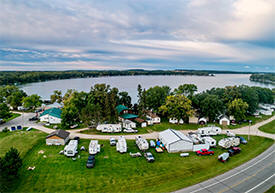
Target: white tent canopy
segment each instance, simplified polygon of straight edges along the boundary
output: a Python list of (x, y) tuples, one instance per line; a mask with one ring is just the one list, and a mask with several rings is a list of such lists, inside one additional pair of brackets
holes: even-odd
[(170, 129), (168, 129), (159, 133), (159, 138), (164, 145), (169, 153), (173, 152), (192, 151), (193, 147), (193, 141), (181, 132), (176, 130)]

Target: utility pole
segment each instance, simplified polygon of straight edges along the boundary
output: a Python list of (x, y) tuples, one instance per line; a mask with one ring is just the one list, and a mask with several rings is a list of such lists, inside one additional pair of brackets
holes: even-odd
[(250, 129), (252, 121), (253, 120), (249, 120), (249, 128), (248, 141), (250, 140)]

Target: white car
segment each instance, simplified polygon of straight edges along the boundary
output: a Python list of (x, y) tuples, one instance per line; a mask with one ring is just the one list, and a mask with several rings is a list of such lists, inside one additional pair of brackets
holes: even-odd
[(131, 128), (126, 128), (128, 129), (124, 129), (123, 132), (128, 133), (137, 133), (138, 131), (139, 130), (135, 130)]
[(116, 144), (116, 139), (112, 137), (110, 139), (110, 144), (111, 146), (115, 146)]

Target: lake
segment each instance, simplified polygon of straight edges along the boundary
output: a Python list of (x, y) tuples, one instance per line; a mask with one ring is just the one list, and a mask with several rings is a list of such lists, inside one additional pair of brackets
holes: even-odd
[(20, 88), (24, 90), (28, 95), (37, 94), (43, 98), (41, 99), (49, 99), (54, 90), (61, 90), (63, 95), (68, 89), (74, 89), (78, 91), (83, 91), (88, 92), (92, 86), (96, 84), (103, 83), (111, 85), (111, 87), (117, 87), (121, 91), (127, 91), (131, 97), (133, 102), (137, 102), (137, 88), (138, 84), (141, 84), (143, 88), (147, 89), (151, 87), (157, 86), (161, 86), (166, 85), (173, 89), (177, 87), (182, 84), (193, 84), (197, 85), (199, 92), (216, 87), (222, 88), (226, 86), (240, 85), (244, 84), (250, 86), (258, 86), (270, 88), (274, 88), (274, 86), (260, 83), (252, 82), (249, 79), (250, 74), (217, 74), (214, 76), (164, 76), (163, 75), (157, 76), (119, 76), (109, 77), (87, 78), (68, 79), (62, 80), (56, 80), (44, 82), (40, 82), (21, 85)]

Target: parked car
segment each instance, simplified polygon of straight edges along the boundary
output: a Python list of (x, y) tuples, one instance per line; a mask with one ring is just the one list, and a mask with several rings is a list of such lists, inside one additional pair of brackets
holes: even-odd
[(34, 116), (36, 117), (29, 118), (29, 121), (37, 121), (38, 119), (38, 117)]
[(240, 143), (245, 144), (247, 144), (247, 142), (245, 138), (240, 136), (237, 137), (240, 138)]
[(227, 152), (224, 153), (218, 156), (218, 160), (222, 162), (224, 162), (228, 161), (229, 157), (229, 153)]
[(153, 153), (147, 152), (143, 154), (145, 155), (144, 156), (148, 162), (154, 162), (155, 160), (152, 154)]
[(93, 168), (95, 165), (95, 156), (91, 155), (89, 155), (86, 165), (87, 168)]
[(112, 137), (110, 139), (110, 144), (111, 146), (115, 146), (116, 144), (116, 139)]
[(229, 149), (228, 152), (230, 155), (231, 156), (232, 156), (241, 152), (241, 148), (237, 147), (233, 147)]
[(205, 149), (202, 149), (196, 152), (196, 154), (200, 156), (203, 155), (214, 155), (214, 151)]
[(150, 140), (149, 145), (150, 143), (150, 147), (155, 148), (156, 146), (156, 142), (155, 144), (154, 140)]
[(123, 132), (128, 133), (137, 133), (139, 131), (131, 128), (126, 128), (128, 129), (124, 129)]

